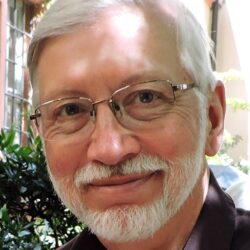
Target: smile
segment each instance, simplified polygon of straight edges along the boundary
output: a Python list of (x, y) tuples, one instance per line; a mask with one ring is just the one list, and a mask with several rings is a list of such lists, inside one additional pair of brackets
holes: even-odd
[(90, 183), (82, 186), (82, 193), (84, 198), (89, 201), (89, 206), (93, 206), (98, 203), (103, 210), (113, 207), (125, 205), (140, 205), (145, 204), (149, 200), (150, 202), (150, 197), (157, 197), (161, 193), (162, 187), (162, 182), (164, 175), (163, 171), (150, 172), (138, 173), (123, 175), (115, 175), (108, 178), (94, 180)]
[(89, 186), (98, 188), (99, 187), (106, 187), (115, 188), (120, 186), (124, 186), (124, 187), (132, 185), (141, 184), (144, 182), (145, 182), (154, 175), (157, 173), (155, 172), (149, 172), (151, 173), (137, 174), (122, 176), (113, 176), (107, 179), (96, 180), (89, 184)]

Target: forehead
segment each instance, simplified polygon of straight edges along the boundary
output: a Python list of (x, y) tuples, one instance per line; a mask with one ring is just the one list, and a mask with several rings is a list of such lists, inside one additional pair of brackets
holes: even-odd
[(137, 8), (119, 7), (106, 10), (98, 16), (96, 22), (92, 25), (88, 27), (80, 27), (71, 33), (47, 40), (40, 55), (38, 63), (38, 80), (40, 87), (40, 96), (44, 97), (48, 99), (48, 92), (52, 93), (55, 90), (58, 94), (59, 83), (65, 89), (73, 89), (80, 86), (86, 87), (85, 82), (106, 82), (109, 87), (114, 90), (121, 86), (115, 86), (127, 79), (131, 78), (135, 75), (149, 74), (165, 74), (164, 78), (171, 80), (177, 80), (180, 75), (181, 71), (173, 26), (174, 20), (171, 16), (167, 18), (160, 18), (151, 12)]

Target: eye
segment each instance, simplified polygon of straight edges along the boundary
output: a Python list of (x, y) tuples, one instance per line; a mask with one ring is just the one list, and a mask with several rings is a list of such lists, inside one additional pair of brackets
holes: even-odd
[(63, 119), (66, 119), (74, 116), (75, 118), (77, 115), (81, 115), (86, 114), (90, 112), (90, 110), (88, 106), (81, 103), (64, 103), (66, 104), (59, 105), (56, 109), (54, 113), (55, 117)]
[(126, 99), (126, 105), (131, 105), (129, 104), (138, 105), (155, 105), (159, 104), (159, 101), (163, 101), (164, 98), (161, 93), (151, 90), (139, 90), (129, 95)]
[(62, 109), (61, 113), (69, 116), (75, 115), (82, 112), (83, 111), (81, 107), (80, 108), (79, 104), (68, 104)]
[(142, 92), (138, 94), (139, 101), (142, 103), (149, 103), (153, 101), (155, 97), (157, 98), (157, 96), (155, 96), (152, 92), (148, 91), (144, 91), (146, 92)]

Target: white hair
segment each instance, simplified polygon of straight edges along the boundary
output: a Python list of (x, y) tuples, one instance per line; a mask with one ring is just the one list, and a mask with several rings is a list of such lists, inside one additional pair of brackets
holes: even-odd
[(28, 57), (28, 65), (30, 72), (33, 88), (36, 88), (36, 70), (38, 59), (42, 49), (42, 43), (47, 39), (72, 32), (80, 26), (87, 26), (93, 24), (97, 19), (99, 14), (106, 9), (113, 6), (123, 5), (141, 8), (156, 13), (162, 20), (169, 16), (174, 16), (174, 26), (178, 51), (183, 69), (190, 75), (195, 83), (200, 86), (202, 92), (207, 93), (208, 88), (214, 89), (215, 85), (215, 78), (211, 68), (210, 58), (212, 54), (211, 42), (202, 27), (196, 19), (180, 0), (70, 0), (57, 0), (46, 13), (34, 32), (32, 40), (29, 48)]

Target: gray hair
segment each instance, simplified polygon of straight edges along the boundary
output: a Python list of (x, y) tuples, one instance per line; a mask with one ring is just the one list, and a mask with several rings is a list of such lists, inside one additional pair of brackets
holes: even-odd
[[(211, 41), (210, 40), (199, 23), (191, 13), (180, 0), (57, 0), (46, 13), (34, 32), (32, 40), (29, 48), (28, 57), (28, 63), (33, 89), (36, 89), (36, 69), (43, 42), (47, 39), (72, 32), (80, 26), (88, 26), (95, 22), (100, 13), (109, 7), (117, 5), (121, 5), (132, 6), (156, 11), (158, 13), (169, 15), (163, 9), (164, 6), (171, 10), (171, 13), (175, 13), (174, 27), (176, 35), (176, 41), (182, 66), (192, 78), (195, 83), (200, 85), (201, 91), (205, 94), (208, 88), (213, 89), (215, 86), (215, 78), (211, 68), (210, 56), (212, 55)], [(164, 15), (159, 16), (164, 18)]]

